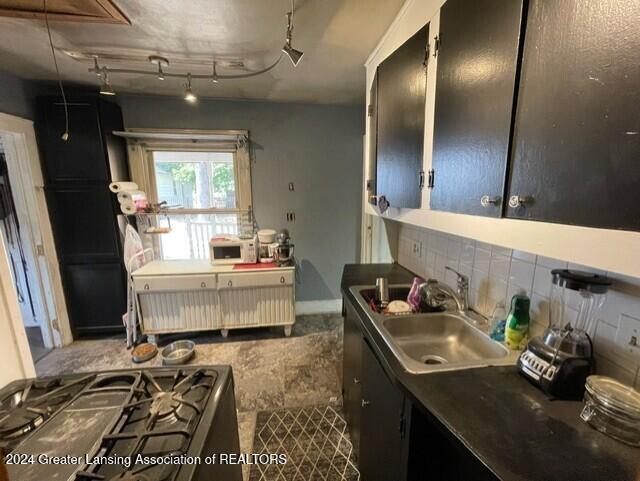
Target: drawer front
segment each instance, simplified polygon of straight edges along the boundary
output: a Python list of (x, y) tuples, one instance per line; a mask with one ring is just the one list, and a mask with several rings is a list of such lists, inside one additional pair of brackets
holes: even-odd
[(220, 291), (220, 300), (223, 324), (225, 328), (270, 326), (277, 325), (289, 325), (295, 323), (295, 313), (294, 290), (293, 286), (278, 286), (230, 289), (224, 289)]
[(174, 292), (202, 290), (216, 289), (216, 275), (208, 274), (210, 275), (184, 276), (148, 276), (134, 277), (134, 284), (137, 294), (143, 294), (146, 292), (163, 292), (170, 291)]
[(294, 271), (281, 271), (277, 272), (259, 272), (232, 274), (218, 274), (218, 289), (224, 289), (276, 286), (293, 286), (294, 276)]
[(219, 329), (222, 325), (222, 321), (219, 304), (219, 297), (217, 291), (208, 289), (201, 289), (197, 290), (169, 292), (150, 292), (144, 291), (139, 293), (140, 305), (142, 313), (142, 331), (146, 334)]

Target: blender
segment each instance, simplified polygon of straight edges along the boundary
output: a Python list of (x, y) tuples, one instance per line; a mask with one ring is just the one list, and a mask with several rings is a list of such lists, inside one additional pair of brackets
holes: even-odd
[(583, 395), (586, 378), (592, 373), (594, 367), (592, 338), (595, 328), (596, 316), (603, 305), (611, 282), (606, 276), (568, 269), (557, 269), (552, 271), (552, 283), (549, 301), (549, 325), (543, 335), (532, 338), (518, 360), (518, 367), (521, 373), (545, 392), (555, 397), (577, 397)]

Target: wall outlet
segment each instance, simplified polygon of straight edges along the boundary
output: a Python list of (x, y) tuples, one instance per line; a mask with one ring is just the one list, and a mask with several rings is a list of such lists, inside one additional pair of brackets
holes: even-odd
[(628, 357), (637, 361), (640, 361), (640, 320), (623, 314), (620, 316), (619, 325), (616, 335), (616, 342), (624, 351)]
[(411, 252), (414, 257), (418, 258), (422, 258), (422, 242), (420, 241), (412, 241), (411, 244)]

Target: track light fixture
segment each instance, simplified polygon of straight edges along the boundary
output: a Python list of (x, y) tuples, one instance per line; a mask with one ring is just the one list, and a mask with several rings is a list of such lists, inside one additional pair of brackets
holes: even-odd
[(302, 58), (304, 54), (302, 51), (294, 49), (292, 46), (293, 17), (293, 2), (292, 4), (292, 11), (287, 13), (287, 29), (285, 45), (283, 46), (282, 50), (288, 57), (291, 61), (294, 67), (297, 67)]
[(189, 102), (191, 103), (195, 103), (197, 101), (197, 97), (193, 91), (191, 81), (191, 73), (187, 73), (187, 82), (185, 86), (185, 92), (184, 99)]
[(242, 79), (257, 76), (274, 69), (285, 55), (289, 58), (295, 68), (299, 64), (304, 54), (302, 51), (293, 48), (292, 43), (293, 21), (295, 6), (294, 0), (291, 0), (291, 10), (286, 14), (287, 23), (285, 43), (278, 58), (270, 65), (260, 70), (237, 74), (217, 74), (217, 60), (213, 60), (211, 74), (198, 74), (164, 71), (169, 65), (169, 60), (163, 56), (152, 55), (147, 58), (155, 68), (151, 70), (115, 68), (100, 65), (97, 57), (94, 56), (94, 66), (89, 68), (89, 72), (95, 73), (102, 81), (100, 93), (106, 95), (116, 95), (109, 83), (108, 76), (122, 74), (147, 75), (154, 76), (161, 81), (167, 78), (177, 78), (186, 79), (184, 99), (192, 103), (198, 100), (193, 90), (192, 79), (206, 79), (217, 84), (219, 80)]

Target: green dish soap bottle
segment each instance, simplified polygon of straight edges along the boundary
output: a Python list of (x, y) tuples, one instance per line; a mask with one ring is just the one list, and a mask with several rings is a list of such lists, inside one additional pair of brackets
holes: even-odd
[(511, 309), (507, 318), (505, 328), (505, 344), (511, 349), (523, 349), (526, 345), (528, 337), (530, 320), (530, 300), (526, 295), (520, 294), (515, 294), (511, 301)]

